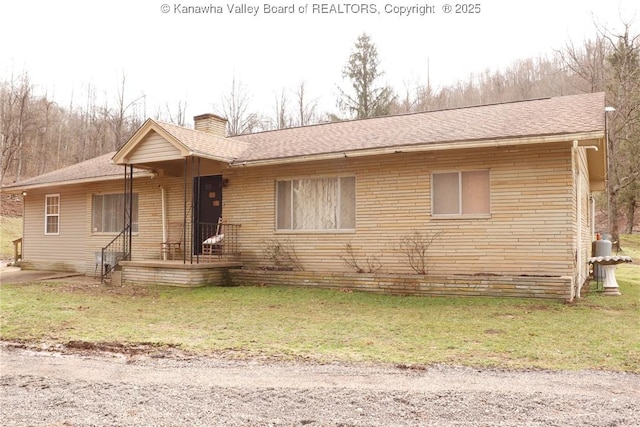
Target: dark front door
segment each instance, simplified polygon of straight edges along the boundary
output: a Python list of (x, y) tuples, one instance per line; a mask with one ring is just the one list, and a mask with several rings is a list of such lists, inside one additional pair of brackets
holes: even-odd
[(222, 175), (213, 175), (211, 176), (203, 176), (194, 178), (194, 254), (202, 254), (202, 242), (215, 233), (218, 220), (222, 215)]

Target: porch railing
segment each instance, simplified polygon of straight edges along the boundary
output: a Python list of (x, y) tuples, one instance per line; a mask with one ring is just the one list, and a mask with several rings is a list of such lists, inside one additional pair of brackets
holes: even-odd
[(22, 259), (22, 241), (23, 241), (22, 237), (17, 239), (12, 241), (12, 242), (14, 246), (14, 263), (16, 263), (20, 260)]
[(224, 237), (217, 246), (217, 250), (216, 253), (222, 256), (227, 255), (239, 255), (238, 236), (240, 224), (223, 223), (219, 224), (215, 223), (197, 223), (196, 243), (198, 246), (194, 248), (197, 255), (202, 254), (202, 243), (206, 240), (217, 235), (224, 235)]
[(116, 267), (120, 261), (129, 260), (130, 256), (129, 248), (130, 230), (131, 225), (127, 225), (106, 247), (102, 248), (100, 252), (96, 252), (96, 266), (100, 265), (101, 273), (101, 280), (104, 284), (105, 279)]

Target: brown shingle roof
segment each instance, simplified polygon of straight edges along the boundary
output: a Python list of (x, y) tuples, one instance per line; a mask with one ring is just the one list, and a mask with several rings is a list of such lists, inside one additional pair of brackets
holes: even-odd
[(604, 130), (604, 93), (596, 93), (471, 107), (324, 124), (237, 136), (232, 140), (251, 144), (251, 148), (238, 157), (237, 161), (255, 161), (370, 149), (453, 142), (463, 142), (534, 136), (546, 136), (588, 132)]
[[(193, 154), (226, 162), (255, 162), (302, 157), (312, 158), (316, 155), (382, 148), (409, 147), (413, 145), (463, 144), (475, 141), (490, 141), (502, 139), (567, 135), (595, 132), (604, 134), (604, 93), (595, 93), (454, 109), (323, 124), (224, 138), (207, 133), (162, 122), (152, 121), (190, 150)], [(113, 152), (81, 163), (3, 187), (12, 188), (105, 179), (123, 174), (122, 166), (112, 164)]]
[[(93, 181), (101, 179), (120, 178), (124, 177), (124, 169), (122, 165), (113, 165), (110, 160), (116, 152), (112, 152), (44, 174), (8, 185), (2, 187), (8, 189), (12, 188), (35, 187), (44, 185), (67, 184), (86, 181)], [(145, 174), (145, 172), (139, 169), (134, 169), (134, 174)]]

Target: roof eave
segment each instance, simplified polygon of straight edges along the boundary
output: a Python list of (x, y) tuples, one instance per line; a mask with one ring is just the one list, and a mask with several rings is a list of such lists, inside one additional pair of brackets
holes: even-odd
[(215, 161), (227, 164), (232, 164), (234, 160), (234, 158), (230, 158), (212, 155), (213, 154), (204, 153), (196, 151), (191, 151), (188, 156), (193, 157), (197, 157), (201, 158)]
[[(24, 191), (35, 189), (81, 184), (99, 182), (119, 180), (123, 180), (123, 175), (119, 174), (120, 175), (111, 175), (87, 178), (58, 181), (46, 182), (31, 184), (0, 187), (0, 192), (8, 194), (18, 194)], [(156, 175), (151, 172), (145, 172), (134, 172), (134, 178), (153, 177)]]
[(327, 153), (323, 153), (286, 157), (281, 157), (268, 159), (248, 160), (239, 159), (231, 165), (237, 167), (248, 166), (258, 166), (283, 164), (354, 157), (374, 156), (378, 155), (404, 153), (451, 150), (527, 145), (539, 144), (555, 142), (568, 142), (597, 139), (601, 139), (605, 131), (591, 131), (587, 132), (519, 137), (508, 138), (442, 142), (405, 145), (398, 145), (367, 149), (345, 150)]

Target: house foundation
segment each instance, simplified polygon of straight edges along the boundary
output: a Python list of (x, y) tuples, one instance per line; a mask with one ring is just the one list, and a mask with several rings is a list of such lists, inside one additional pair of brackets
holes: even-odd
[(229, 274), (232, 284), (241, 286), (245, 285), (313, 287), (317, 288), (362, 291), (384, 294), (428, 296), (481, 296), (504, 297), (538, 298), (571, 301), (572, 278), (563, 276), (524, 276), (478, 275), (425, 276), (409, 274), (377, 274), (359, 273), (278, 271), (253, 269), (241, 269), (231, 268)]
[(216, 261), (194, 264), (184, 263), (180, 261), (120, 261), (120, 281), (122, 285), (160, 285), (184, 287), (223, 286), (229, 284), (228, 273), (229, 268), (238, 268), (242, 266), (241, 262), (226, 260), (216, 260)]

